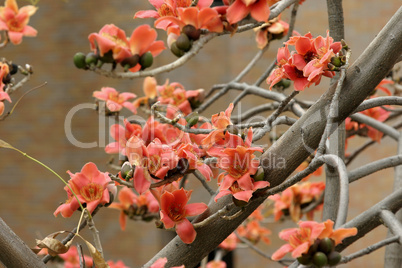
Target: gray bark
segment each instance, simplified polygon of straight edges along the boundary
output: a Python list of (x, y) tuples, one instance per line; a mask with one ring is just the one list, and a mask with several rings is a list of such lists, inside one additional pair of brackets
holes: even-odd
[(6, 267), (16, 267), (21, 268), (25, 267), (28, 268), (47, 267), (18, 236), (14, 233), (4, 221), (0, 217), (0, 243), (1, 247), (0, 254), (0, 264), (2, 263)]
[[(387, 246), (385, 251), (384, 260), (384, 267), (394, 268), (398, 268), (402, 267), (402, 254), (401, 256), (402, 248), (402, 244), (394, 243)], [(399, 190), (397, 189), (402, 189), (402, 164), (395, 167), (394, 191)], [(402, 132), (400, 132), (397, 155), (402, 155)], [(399, 210), (395, 215), (397, 220), (402, 223), (402, 210)], [(392, 232), (388, 231), (387, 237), (393, 236)]]

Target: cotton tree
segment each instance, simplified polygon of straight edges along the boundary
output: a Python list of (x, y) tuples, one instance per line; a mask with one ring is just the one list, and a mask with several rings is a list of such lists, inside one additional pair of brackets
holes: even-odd
[[(324, 36), (297, 32), (297, 13), (305, 1), (289, 0), (235, 0), (213, 5), (212, 0), (184, 1), (150, 1), (154, 9), (137, 11), (133, 19), (154, 18), (153, 25), (144, 24), (135, 28), (130, 35), (116, 25), (107, 23), (97, 32), (87, 34), (90, 51), (75, 53), (73, 60), (77, 68), (113, 79), (129, 79), (144, 78), (143, 95), (120, 91), (106, 86), (93, 92), (97, 113), (117, 119), (109, 129), (114, 141), (105, 147), (105, 153), (116, 156), (117, 161), (110, 161), (110, 171), (100, 171), (94, 162), (83, 163), (81, 171), (68, 171), (69, 180), (64, 179), (38, 160), (7, 143), (7, 137), (0, 137), (0, 147), (17, 151), (51, 171), (65, 184), (66, 200), (52, 213), (69, 221), (72, 214), (82, 214), (75, 230), (55, 232), (37, 242), (37, 249), (30, 250), (4, 222), (0, 222), (0, 261), (8, 267), (43, 267), (54, 261), (57, 254), (64, 262), (65, 267), (126, 267), (123, 263), (104, 260), (101, 242), (102, 231), (95, 228), (96, 216), (106, 209), (118, 209), (121, 230), (138, 221), (155, 222), (157, 227), (178, 234), (143, 267), (226, 267), (222, 257), (240, 245), (249, 247), (265, 257), (267, 262), (277, 262), (283, 266), (296, 267), (300, 264), (316, 267), (331, 266), (349, 262), (386, 246), (384, 266), (401, 267), (402, 219), (399, 210), (402, 205), (402, 138), (399, 130), (401, 110), (397, 106), (402, 104), (400, 78), (396, 72), (390, 72), (401, 59), (402, 23), (402, 8), (397, 11), (354, 63), (350, 58), (353, 48), (345, 41), (342, 0), (327, 0), (329, 28)], [(229, 82), (214, 85), (207, 93), (204, 89), (188, 90), (178, 81), (160, 81), (158, 75), (174, 70), (190, 61), (213, 39), (254, 30), (258, 52), (245, 68)], [(394, 191), (375, 205), (348, 221), (349, 184), (382, 169), (395, 167)], [(36, 30), (27, 24), (35, 12), (37, 3), (19, 8), (15, 0), (7, 0), (0, 10), (0, 28), (3, 32), (3, 49), (22, 42), (24, 36), (36, 36)], [(12, 93), (21, 89), (32, 74), (31, 65), (18, 66), (5, 56), (0, 65), (0, 113), (7, 121), (13, 110), (5, 111), (4, 101), (13, 102)], [(386, 135), (390, 137), (399, 145), (397, 154), (351, 170), (349, 164)], [(381, 224), (389, 229), (389, 237), (379, 238), (377, 243), (348, 256), (341, 256), (343, 250)], [(272, 41), (284, 44), (277, 50), (277, 57), (266, 64), (266, 70), (252, 83), (241, 82), (267, 51)], [(267, 103), (248, 110), (236, 116), (231, 114), (249, 94), (266, 99)], [(330, 86), (320, 98), (313, 102), (303, 100), (303, 95), (326, 78), (330, 80)], [(212, 115), (205, 114), (205, 110), (230, 91), (239, 92), (228, 106)], [(264, 227), (262, 222), (269, 218), (275, 221), (285, 220), (294, 221), (294, 228), (284, 230), (277, 234)], [(269, 245), (276, 250), (270, 257), (258, 248), (258, 241), (269, 243), (269, 235), (278, 235), (284, 242), (280, 245)], [(356, 136), (367, 138), (367, 143), (352, 153), (346, 153), (345, 148), (349, 140)], [(168, 64), (153, 68), (161, 52), (174, 54), (178, 59)], [(185, 183), (191, 179), (199, 179), (204, 189), (189, 189)], [(191, 203), (192, 191), (203, 191), (204, 202)], [(72, 245), (74, 239), (87, 246), (91, 256), (83, 256), (83, 250)], [(325, 182), (311, 182), (309, 178), (322, 172), (325, 165)], [(280, 15), (288, 8), (292, 9), (290, 21), (283, 21)], [(286, 131), (277, 138), (274, 134), (276, 126), (285, 126)], [(83, 237), (78, 232), (87, 226), (93, 237)], [(166, 31), (167, 42), (160, 39), (155, 28)], [(213, 250), (216, 255), (209, 263), (205, 258)], [(271, 145), (261, 144), (261, 139), (271, 137)], [(141, 123), (136, 116), (139, 112), (147, 116)], [(13, 78), (16, 73), (24, 75), (22, 79)], [(264, 118), (260, 114), (268, 111), (270, 116)], [(133, 116), (122, 117), (123, 110)], [(322, 210), (322, 218), (318, 220), (317, 212)]]

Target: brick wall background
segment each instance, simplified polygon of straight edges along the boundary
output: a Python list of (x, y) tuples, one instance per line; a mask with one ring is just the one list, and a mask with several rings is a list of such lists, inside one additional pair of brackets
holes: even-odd
[[(152, 22), (148, 20), (132, 20), (134, 12), (152, 7), (145, 1), (109, 1), (105, 0), (91, 1), (42, 1), (30, 24), (39, 31), (37, 38), (25, 38), (20, 46), (7, 46), (0, 55), (19, 64), (32, 64), (35, 73), (23, 89), (12, 95), (13, 103), (27, 90), (46, 82), (45, 86), (32, 92), (24, 98), (12, 116), (0, 124), (0, 138), (43, 162), (67, 179), (66, 169), (77, 173), (85, 163), (91, 161), (97, 164), (100, 170), (106, 171), (109, 158), (102, 146), (84, 149), (73, 146), (66, 137), (64, 126), (67, 113), (76, 105), (93, 102), (92, 92), (104, 86), (110, 86), (122, 91), (130, 91), (142, 96), (142, 79), (130, 80), (109, 79), (88, 71), (77, 70), (73, 65), (72, 57), (77, 51), (89, 52), (88, 34), (99, 30), (104, 24), (113, 23), (125, 30), (128, 36), (137, 25)], [(29, 246), (34, 246), (35, 238), (42, 238), (48, 234), (60, 230), (72, 230), (78, 221), (78, 214), (69, 219), (55, 218), (52, 214), (59, 204), (66, 199), (62, 183), (53, 175), (42, 167), (13, 151), (0, 149), (0, 216)], [(202, 52), (183, 67), (166, 74), (157, 76), (158, 83), (163, 84), (166, 78), (182, 83), (187, 89), (210, 88), (213, 84), (228, 82), (245, 66), (258, 50), (251, 31), (230, 37), (215, 39), (206, 45)], [(139, 267), (150, 259), (163, 245), (160, 230), (155, 230), (152, 223), (133, 222), (128, 224), (126, 232), (120, 231), (117, 210), (105, 209), (94, 219), (100, 232), (106, 259), (121, 260), (131, 267)], [(346, 39), (353, 51), (352, 62), (360, 54), (400, 5), (399, 1), (352, 0), (344, 2), (346, 30)], [(393, 170), (388, 169), (351, 185), (351, 200), (350, 217), (355, 216), (389, 194), (392, 188)], [(296, 30), (303, 34), (310, 30), (314, 36), (323, 35), (328, 27), (325, 1), (308, 0), (299, 9)], [(87, 109), (78, 112), (73, 118), (71, 127), (74, 137), (81, 142), (96, 142), (100, 145), (109, 143), (103, 136), (109, 131), (102, 128), (97, 115), (93, 110)], [(386, 137), (380, 144), (373, 146), (366, 154), (353, 164), (352, 168), (364, 163), (395, 154), (395, 142)], [(237, 267), (266, 267), (271, 264), (252, 251), (241, 249), (236, 252)], [(245, 82), (252, 82), (262, 73), (274, 57), (279, 43), (274, 43), (269, 51), (246, 78)], [(383, 261), (383, 249), (367, 257), (354, 261), (344, 267), (379, 267)], [(384, 238), (386, 233), (385, 228), (380, 228), (345, 251), (352, 252)], [(298, 96), (311, 100), (317, 99), (325, 90), (328, 82), (304, 91)], [(231, 92), (204, 113), (208, 116), (224, 109), (235, 95)], [(154, 67), (176, 60), (172, 54), (166, 51), (155, 59)], [(261, 104), (264, 100), (246, 97), (241, 104), (242, 110)], [(273, 231), (272, 240), (274, 245), (282, 245), (276, 236), (281, 227), (274, 225), (267, 225)], [(206, 191), (198, 191), (194, 196), (194, 201), (202, 200)], [(273, 252), (278, 246), (262, 246), (269, 253)], [(356, 139), (352, 147), (363, 143), (363, 139)], [(289, 18), (289, 10), (282, 18)], [(89, 233), (84, 230), (83, 235), (89, 237)], [(161, 40), (166, 39), (161, 32)], [(19, 0), (20, 5), (26, 4)]]

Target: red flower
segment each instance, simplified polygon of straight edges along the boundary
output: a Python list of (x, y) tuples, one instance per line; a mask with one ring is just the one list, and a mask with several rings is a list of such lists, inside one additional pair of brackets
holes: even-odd
[(164, 224), (165, 228), (169, 229), (176, 226), (176, 232), (183, 242), (189, 244), (193, 242), (196, 236), (196, 232), (193, 226), (190, 222), (186, 217), (199, 215), (205, 211), (208, 207), (206, 204), (202, 203), (186, 204), (189, 200), (191, 195), (191, 191), (187, 191), (183, 189), (176, 190), (172, 192), (167, 191), (162, 194), (160, 203), (161, 209), (160, 213), (161, 217), (161, 220)]
[(347, 229), (341, 228), (334, 231), (332, 228), (334, 223), (330, 220), (328, 220), (323, 223), (319, 223), (311, 221), (300, 221), (298, 224), (300, 228), (293, 228), (284, 230), (279, 233), (279, 237), (283, 240), (287, 241), (289, 243), (284, 245), (275, 252), (272, 256), (272, 260), (279, 260), (284, 257), (287, 253), (292, 252), (292, 257), (295, 258), (300, 257), (302, 254), (307, 253), (311, 245), (313, 245), (316, 239), (321, 239), (326, 237), (334, 240), (335, 244), (336, 245), (342, 242), (343, 239), (347, 237), (357, 235), (357, 228), (349, 228)]
[(230, 24), (233, 24), (238, 22), (244, 18), (249, 14), (257, 21), (267, 21), (269, 17), (270, 13), (270, 9), (268, 4), (266, 0), (235, 0), (229, 7), (227, 10), (227, 19)]
[(102, 57), (103, 56), (110, 51), (112, 50), (113, 58), (116, 62), (120, 62), (124, 59), (130, 57), (131, 55), (129, 48), (129, 44), (126, 35), (124, 31), (113, 24), (108, 24), (103, 26), (99, 33), (91, 33), (88, 37), (91, 47), (91, 49)]
[(270, 240), (268, 237), (271, 233), (272, 232), (268, 229), (260, 226), (260, 225), (257, 220), (253, 220), (248, 222), (244, 225), (240, 225), (238, 228), (238, 234), (243, 237), (255, 244), (261, 240), (266, 244), (270, 244)]
[(138, 209), (142, 209), (146, 208), (146, 212), (155, 213), (159, 211), (159, 206), (157, 201), (149, 191), (146, 192), (140, 195), (136, 195), (132, 190), (124, 186), (119, 192), (118, 197), (120, 203), (114, 202), (108, 207), (113, 208), (120, 210), (120, 215), (119, 219), (120, 225), (122, 230), (125, 230), (126, 224), (126, 219), (130, 211), (130, 207), (134, 208), (134, 210)]
[[(117, 188), (114, 184), (110, 184), (111, 180), (107, 173), (100, 172), (94, 163), (90, 162), (84, 165), (81, 172), (73, 174), (69, 171), (68, 172), (71, 178), (69, 184), (71, 188), (77, 196), (79, 200), (82, 204), (86, 204), (86, 207), (91, 214), (98, 205), (103, 205), (110, 202), (110, 196), (109, 191), (115, 196)], [(67, 186), (63, 189), (65, 189), (68, 195), (68, 200), (57, 208), (53, 215), (57, 216), (60, 212), (63, 217), (70, 217), (73, 213), (73, 212), (79, 208), (79, 204), (75, 197)]]
[[(166, 48), (163, 41), (155, 41), (157, 37), (157, 33), (155, 29), (152, 28), (148, 25), (140, 25), (133, 31), (129, 41), (129, 47), (132, 55), (137, 55), (141, 56), (147, 52), (150, 52), (154, 57), (160, 54)], [(138, 63), (137, 65), (129, 69), (132, 72), (136, 72), (141, 69), (141, 65)]]
[(37, 11), (37, 7), (30, 5), (25, 6), (19, 9), (17, 4), (15, 0), (5, 0), (5, 7), (0, 7), (0, 30), (8, 31), (8, 36), (11, 42), (16, 45), (21, 44), (23, 36), (28, 36), (33, 37), (37, 35), (37, 31), (32, 27), (27, 25), (31, 16)]
[(139, 124), (131, 123), (125, 119), (124, 120), (124, 127), (118, 124), (115, 124), (111, 126), (110, 131), (111, 137), (117, 142), (113, 142), (105, 146), (105, 152), (109, 154), (115, 154), (119, 153), (122, 155), (126, 155), (126, 151), (125, 150), (127, 141), (128, 141), (131, 136), (136, 136), (141, 137), (142, 132), (142, 128)]
[(132, 103), (128, 101), (129, 99), (136, 98), (136, 96), (134, 93), (130, 93), (126, 92), (120, 93), (113, 88), (109, 87), (104, 87), (99, 91), (94, 91), (93, 93), (93, 97), (105, 101), (106, 103), (107, 108), (112, 112), (118, 112), (124, 107), (130, 110), (131, 112), (136, 113), (136, 109)]
[(206, 7), (199, 10), (197, 7), (189, 7), (187, 8), (177, 8), (178, 13), (177, 17), (172, 16), (168, 16), (162, 17), (155, 21), (155, 27), (160, 28), (168, 26), (169, 32), (168, 30), (169, 35), (172, 32), (179, 35), (182, 28), (187, 25), (191, 25), (198, 29), (206, 29), (212, 32), (223, 32), (223, 26), (222, 22), (220, 18), (220, 14), (214, 9)]

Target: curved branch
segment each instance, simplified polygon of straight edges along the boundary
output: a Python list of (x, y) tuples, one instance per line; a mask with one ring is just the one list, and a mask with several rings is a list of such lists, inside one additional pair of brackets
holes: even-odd
[(394, 96), (388, 96), (386, 97), (379, 97), (372, 99), (370, 99), (365, 101), (360, 105), (358, 107), (354, 112), (355, 113), (359, 112), (372, 108), (385, 105), (402, 105), (402, 97)]
[(388, 157), (365, 165), (358, 168), (349, 172), (348, 174), (349, 178), (349, 183), (351, 183), (361, 178), (386, 168), (394, 167), (400, 165), (402, 165), (402, 155), (398, 155), (396, 156)]
[(395, 129), (393, 127), (389, 126), (386, 124), (372, 118), (363, 114), (354, 114), (350, 116), (353, 120), (363, 124), (365, 124), (374, 128), (386, 134), (395, 140), (399, 140), (399, 132)]

